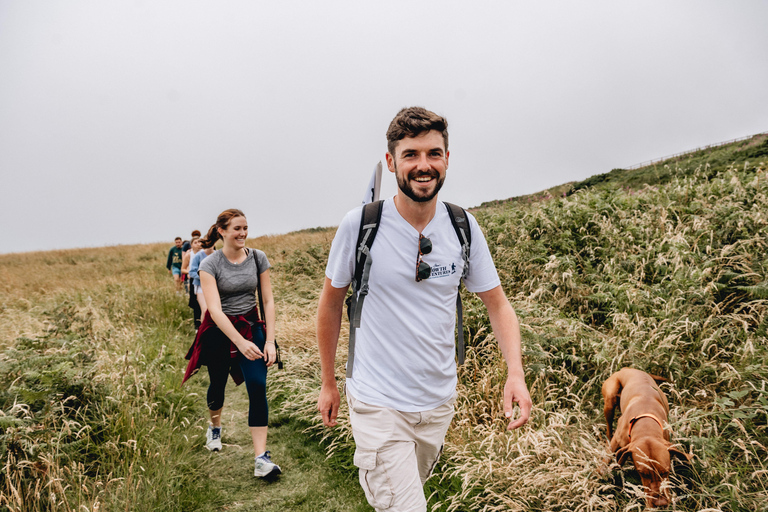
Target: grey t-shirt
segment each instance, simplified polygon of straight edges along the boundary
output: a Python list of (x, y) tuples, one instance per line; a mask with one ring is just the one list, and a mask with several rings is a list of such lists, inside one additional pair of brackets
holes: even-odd
[(234, 264), (225, 257), (223, 251), (216, 251), (200, 263), (199, 271), (207, 273), (215, 277), (221, 302), (222, 310), (226, 315), (238, 315), (246, 313), (256, 307), (256, 292), (259, 285), (259, 278), (254, 257), (258, 258), (259, 271), (263, 272), (270, 268), (271, 266), (264, 252), (254, 249), (249, 249), (248, 255), (242, 263)]

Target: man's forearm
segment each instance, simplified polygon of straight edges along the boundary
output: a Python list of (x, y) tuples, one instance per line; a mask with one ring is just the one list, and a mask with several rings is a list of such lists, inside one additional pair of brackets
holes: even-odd
[[(525, 376), (522, 363), (522, 348), (519, 322), (513, 309), (500, 286), (492, 290), (478, 294), (488, 309), (491, 326), (496, 337), (507, 366), (508, 372), (507, 380), (504, 389), (504, 406), (505, 416), (509, 420), (508, 429), (518, 428), (525, 424), (529, 419), (532, 406), (531, 398), (525, 383)], [(513, 411), (514, 403), (519, 404), (520, 416), (515, 420)]]
[(318, 409), (322, 416), (324, 425), (330, 427), (336, 426), (340, 401), (340, 397), (335, 378), (335, 362), (337, 346), (340, 333), (344, 300), (348, 287), (340, 288), (334, 288), (330, 279), (326, 277), (318, 305), (317, 328), (318, 347), (321, 365), (321, 377), (322, 381), (320, 393), (318, 400)]
[(323, 385), (335, 384), (335, 359), (340, 332), (343, 309), (347, 288), (333, 288), (330, 278), (326, 278), (318, 305), (317, 330), (318, 347), (321, 365), (321, 376)]
[(340, 332), (341, 318), (341, 312), (327, 306), (321, 303), (318, 309), (317, 332), (318, 345), (321, 367), (322, 384), (327, 384), (335, 382), (335, 359)]
[(498, 341), (500, 350), (506, 362), (509, 375), (516, 377), (524, 377), (524, 372), (522, 364), (522, 357), (521, 338), (519, 325), (519, 321), (511, 305), (507, 304), (501, 308), (498, 315), (491, 316), (491, 323), (492, 329)]
[(519, 321), (512, 307), (502, 289), (499, 288), (477, 294), (483, 301), (488, 311), (492, 329), (496, 338), (503, 356), (507, 365), (509, 374), (516, 377), (524, 377), (522, 362), (522, 353)]

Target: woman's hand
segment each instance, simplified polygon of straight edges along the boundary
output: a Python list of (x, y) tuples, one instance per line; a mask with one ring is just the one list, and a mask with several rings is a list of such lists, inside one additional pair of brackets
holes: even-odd
[(252, 342), (243, 338), (235, 343), (238, 349), (243, 355), (243, 356), (252, 361), (261, 358), (265, 356), (255, 343)]
[(264, 350), (265, 356), (266, 366), (269, 367), (275, 363), (277, 359), (277, 354), (275, 344), (274, 342), (266, 342)]

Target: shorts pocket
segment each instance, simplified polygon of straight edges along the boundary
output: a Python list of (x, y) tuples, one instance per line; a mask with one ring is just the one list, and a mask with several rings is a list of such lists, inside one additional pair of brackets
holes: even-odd
[(371, 506), (377, 509), (386, 509), (392, 506), (394, 499), (394, 494), (391, 482), (386, 469), (379, 459), (378, 454), (376, 449), (357, 448), (354, 454), (354, 463), (359, 469), (359, 480), (368, 501)]

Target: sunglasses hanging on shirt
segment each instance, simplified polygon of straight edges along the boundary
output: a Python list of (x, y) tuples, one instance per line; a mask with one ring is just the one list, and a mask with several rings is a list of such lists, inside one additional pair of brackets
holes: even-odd
[(432, 249), (432, 243), (430, 239), (420, 234), (419, 237), (419, 252), (417, 261), (416, 278), (416, 282), (428, 279), (431, 275), (431, 266), (422, 259), (423, 255), (431, 253)]

